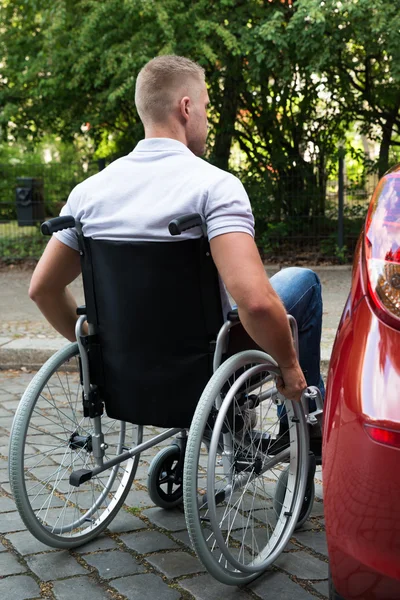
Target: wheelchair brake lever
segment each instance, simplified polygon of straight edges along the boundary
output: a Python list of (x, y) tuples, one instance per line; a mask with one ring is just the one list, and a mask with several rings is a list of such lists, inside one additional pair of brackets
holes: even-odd
[[(302, 395), (301, 400), (306, 418), (308, 424), (313, 426), (319, 424), (318, 418), (323, 412), (323, 403), (321, 393), (318, 387), (314, 386), (308, 386), (304, 391)], [(316, 409), (310, 413), (309, 410), (309, 404), (310, 400), (315, 401)]]

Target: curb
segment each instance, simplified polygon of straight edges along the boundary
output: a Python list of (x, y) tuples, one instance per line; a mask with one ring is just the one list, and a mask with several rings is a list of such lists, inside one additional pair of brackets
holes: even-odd
[(69, 343), (67, 340), (61, 338), (45, 339), (29, 339), (31, 338), (10, 339), (0, 338), (0, 370), (11, 369), (20, 369), (23, 367), (33, 370), (37, 370), (56, 352), (61, 348)]
[[(30, 370), (37, 370), (56, 352), (61, 348), (70, 342), (62, 338), (44, 339), (34, 339), (26, 338), (14, 339), (0, 338), (0, 370), (15, 369), (20, 369), (23, 367)], [(330, 357), (330, 350), (323, 348), (321, 350), (321, 369), (328, 369)]]

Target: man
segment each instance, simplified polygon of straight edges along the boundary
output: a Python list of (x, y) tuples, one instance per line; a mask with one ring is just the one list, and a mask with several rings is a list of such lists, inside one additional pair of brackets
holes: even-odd
[[(78, 185), (72, 192), (61, 214), (71, 214), (82, 222), (84, 235), (95, 238), (115, 240), (146, 240), (176, 242), (168, 233), (168, 221), (182, 214), (197, 212), (204, 217), (213, 258), (225, 287), (236, 302), (242, 324), (256, 343), (275, 358), (281, 369), (280, 391), (290, 399), (299, 400), (306, 385), (320, 385), (319, 356), (322, 310), (319, 280), (313, 272), (302, 269), (287, 269), (268, 280), (254, 240), (254, 221), (248, 197), (239, 179), (199, 159), (205, 150), (208, 126), (207, 115), (208, 96), (203, 69), (188, 59), (176, 56), (161, 56), (150, 61), (137, 76), (135, 100), (138, 112), (144, 126), (145, 137), (129, 155), (114, 162), (104, 170)], [(66, 287), (80, 273), (80, 262), (75, 230), (65, 230), (53, 235), (33, 275), (29, 293), (49, 322), (63, 335), (71, 341), (75, 340), (76, 303)], [(298, 320), (302, 369), (298, 363), (284, 306), (279, 295), (290, 313)], [(225, 311), (229, 309), (226, 291), (222, 285), (221, 292)], [(194, 230), (181, 235), (180, 239), (198, 237), (199, 233)]]

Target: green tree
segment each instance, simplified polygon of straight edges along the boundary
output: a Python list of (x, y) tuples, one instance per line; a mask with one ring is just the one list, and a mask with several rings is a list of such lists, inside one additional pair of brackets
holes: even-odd
[(362, 123), (361, 132), (380, 142), (379, 165), (380, 175), (388, 168), (390, 146), (399, 145), (400, 123), (400, 17), (398, 3), (387, 0), (375, 0), (371, 2), (367, 0), (343, 0), (339, 3), (335, 0), (297, 0), (296, 5), (297, 10), (290, 24), (292, 34), (297, 38), (300, 60), (307, 62), (310, 69), (326, 78), (326, 89), (338, 98), (342, 107), (340, 118), (345, 114)]

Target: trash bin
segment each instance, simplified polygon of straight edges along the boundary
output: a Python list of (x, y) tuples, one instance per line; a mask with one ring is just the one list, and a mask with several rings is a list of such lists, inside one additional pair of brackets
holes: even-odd
[(20, 226), (27, 226), (34, 225), (43, 221), (45, 217), (44, 208), (44, 191), (43, 180), (38, 178), (33, 178), (19, 177), (17, 179), (16, 196), (16, 204), (18, 224)]

